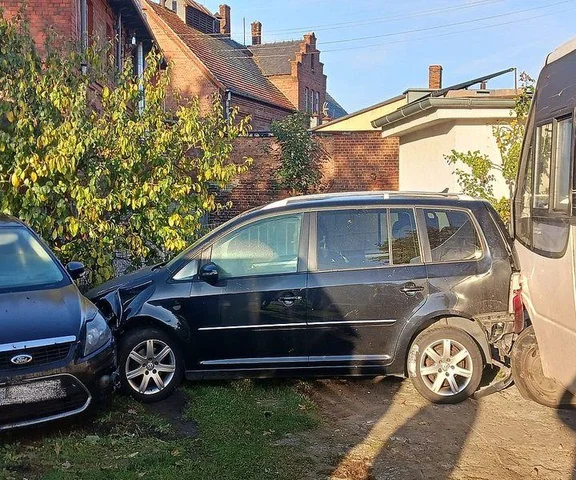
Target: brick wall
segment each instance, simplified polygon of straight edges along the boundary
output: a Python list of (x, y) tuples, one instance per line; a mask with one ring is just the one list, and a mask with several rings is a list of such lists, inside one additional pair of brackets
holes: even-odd
[(240, 116), (246, 116), (250, 115), (251, 121), (252, 131), (269, 131), (271, 122), (276, 120), (280, 120), (290, 113), (285, 110), (253, 100), (234, 95), (233, 94), (231, 103), (233, 107), (238, 107)]
[[(348, 134), (339, 133), (318, 135), (328, 157), (322, 167), (323, 178), (320, 191), (331, 192), (378, 190), (398, 190), (399, 166), (399, 143), (397, 138), (382, 138), (379, 132), (355, 132)], [(289, 192), (279, 188), (275, 179), (275, 172), (279, 166), (279, 147), (273, 138), (241, 138), (236, 140), (232, 159), (238, 163), (245, 157), (252, 157), (255, 162), (247, 173), (239, 177), (220, 197), (221, 202), (232, 201), (233, 207), (213, 217), (212, 223), (220, 223), (248, 209), (266, 204), (289, 196)]]
[(144, 5), (144, 10), (148, 22), (156, 38), (158, 44), (166, 60), (170, 63), (171, 81), (170, 88), (180, 92), (185, 97), (198, 97), (203, 111), (210, 109), (212, 96), (216, 93), (224, 94), (211, 79), (203, 67), (175, 33), (165, 25), (153, 9)]
[[(80, 39), (80, 0), (27, 0), (27, 6), (25, 14), (29, 22), (32, 36), (37, 46), (42, 50), (45, 43), (47, 33), (55, 34), (58, 41), (63, 42), (71, 41), (73, 46), (78, 46)], [(92, 30), (88, 32), (93, 38), (97, 38), (102, 46), (106, 46), (115, 36), (115, 15), (107, 0), (88, 0), (88, 26)], [(22, 6), (22, 2), (18, 2), (14, 0), (0, 0), (0, 6), (4, 11), (5, 16), (9, 19), (16, 15)], [(123, 44), (127, 43), (124, 37)]]
[[(75, 33), (75, 21), (78, 15), (76, 11), (76, 0), (28, 0), (28, 6), (25, 12), (30, 25), (31, 33), (37, 46), (41, 47), (45, 44), (46, 32), (53, 32), (59, 36), (70, 37)], [(9, 19), (13, 18), (19, 11), (22, 7), (22, 2), (11, 0), (0, 0), (0, 7), (4, 12), (4, 16)]]

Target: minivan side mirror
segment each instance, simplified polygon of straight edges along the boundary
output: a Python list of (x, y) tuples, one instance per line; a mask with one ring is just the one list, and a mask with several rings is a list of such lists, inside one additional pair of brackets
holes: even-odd
[(202, 266), (199, 271), (199, 276), (200, 280), (204, 281), (209, 284), (214, 285), (218, 282), (219, 276), (218, 267), (214, 263), (210, 262)]
[(69, 262), (66, 266), (66, 269), (69, 274), (72, 278), (74, 280), (81, 278), (84, 274), (86, 270), (84, 264), (80, 262), (72, 261), (73, 262)]

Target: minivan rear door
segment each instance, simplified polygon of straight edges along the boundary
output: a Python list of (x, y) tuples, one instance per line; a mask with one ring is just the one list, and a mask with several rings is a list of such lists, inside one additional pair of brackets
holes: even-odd
[(405, 324), (425, 302), (428, 294), (427, 277), (417, 233), (414, 208), (401, 208), (370, 207), (336, 210), (319, 210), (312, 214), (309, 257), (307, 332), (310, 366), (340, 367), (381, 366), (391, 363), (397, 339)]

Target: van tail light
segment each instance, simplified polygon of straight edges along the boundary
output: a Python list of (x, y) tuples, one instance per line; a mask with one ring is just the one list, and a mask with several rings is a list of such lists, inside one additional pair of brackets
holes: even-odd
[(524, 309), (522, 297), (522, 288), (520, 274), (515, 272), (512, 277), (511, 283), (512, 305), (512, 311), (514, 318), (514, 333), (519, 333), (523, 330), (525, 326), (525, 322)]

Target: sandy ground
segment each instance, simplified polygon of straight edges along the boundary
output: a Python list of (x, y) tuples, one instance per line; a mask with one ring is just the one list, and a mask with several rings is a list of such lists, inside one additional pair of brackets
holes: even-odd
[(576, 411), (556, 411), (525, 400), (514, 387), (478, 400), (469, 400), (457, 405), (433, 405), (428, 403), (417, 393), (409, 380), (377, 379), (373, 380), (327, 380), (312, 382), (310, 393), (317, 403), (325, 422), (322, 428), (308, 435), (304, 442), (315, 462), (309, 478), (398, 480), (429, 479), (576, 479), (574, 467), (576, 447)]

